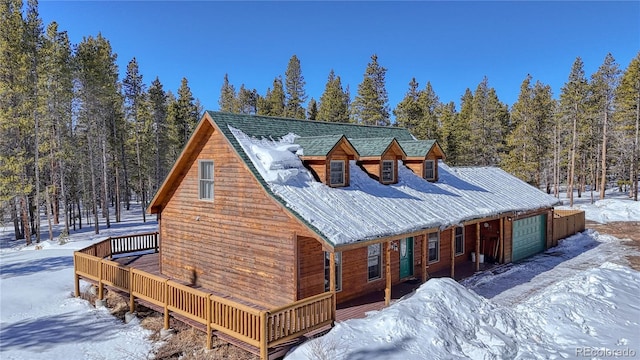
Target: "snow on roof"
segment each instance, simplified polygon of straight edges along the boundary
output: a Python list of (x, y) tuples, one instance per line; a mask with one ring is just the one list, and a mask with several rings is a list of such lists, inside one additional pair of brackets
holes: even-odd
[[(293, 144), (296, 134), (290, 134), (279, 140), (253, 138), (230, 126), (230, 130), (274, 194), (282, 198), (288, 207), (320, 231), (334, 246), (389, 236), (399, 235), (423, 229), (444, 228), (470, 220), (497, 215), (506, 212), (531, 210), (553, 206), (558, 202), (556, 198), (548, 195), (498, 168), (488, 167), (459, 168), (449, 167), (443, 163), (439, 164), (440, 180), (436, 183), (431, 183), (416, 175), (399, 161), (399, 180), (397, 184), (384, 185), (369, 177), (354, 161), (350, 162), (350, 187), (333, 188), (317, 181), (294, 153), (299, 150)], [(275, 159), (286, 159), (286, 166), (267, 166), (263, 160), (265, 152)]]

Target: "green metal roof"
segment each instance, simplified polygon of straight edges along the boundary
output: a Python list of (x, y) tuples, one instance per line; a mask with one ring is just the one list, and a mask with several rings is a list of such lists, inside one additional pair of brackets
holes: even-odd
[(209, 111), (207, 112), (215, 121), (218, 125), (231, 126), (240, 130), (247, 135), (259, 138), (264, 137), (279, 138), (290, 133), (303, 137), (307, 137), (331, 135), (343, 135), (349, 139), (362, 138), (371, 138), (394, 137), (397, 139), (410, 140), (414, 139), (407, 129), (395, 127), (372, 126), (342, 123), (335, 123), (264, 116), (235, 114)]
[(344, 135), (349, 139), (374, 138), (393, 138), (407, 140), (414, 140), (413, 136), (406, 129), (394, 127), (370, 126), (340, 123), (332, 123), (272, 117), (206, 111), (230, 143), (236, 153), (244, 162), (269, 195), (282, 204), (284, 208), (296, 217), (328, 244), (335, 246), (323, 233), (288, 206), (284, 199), (274, 194), (262, 177), (231, 131), (229, 127), (235, 128), (250, 136), (258, 138), (271, 138), (276, 139), (291, 133), (303, 137)]
[(355, 139), (350, 140), (351, 143), (358, 152), (361, 157), (377, 157), (381, 156), (390, 145), (395, 138), (386, 138), (377, 138)]
[(336, 145), (343, 137), (343, 135), (328, 135), (324, 136), (304, 137), (295, 138), (294, 142), (302, 147), (304, 156), (326, 156)]
[(426, 155), (436, 142), (435, 140), (397, 140), (409, 158), (410, 157), (422, 157), (426, 156)]

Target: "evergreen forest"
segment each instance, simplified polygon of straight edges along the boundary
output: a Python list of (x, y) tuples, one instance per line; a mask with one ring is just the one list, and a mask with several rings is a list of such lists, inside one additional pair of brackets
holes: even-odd
[[(68, 36), (55, 21), (45, 26), (39, 16), (37, 0), (7, 0), (0, 3), (0, 221), (13, 228), (16, 240), (40, 242), (43, 236), (53, 240), (53, 225), (64, 223), (63, 234), (88, 225), (96, 232), (120, 221), (122, 210), (130, 208), (132, 203), (140, 203), (144, 209), (164, 180), (202, 115), (204, 108), (191, 91), (186, 77), (175, 92), (164, 88), (160, 79), (145, 80), (135, 57), (129, 61), (122, 79), (116, 62), (117, 54), (103, 35), (87, 36), (78, 44), (70, 43)], [(576, 58), (557, 97), (549, 86), (528, 75), (522, 80), (517, 101), (511, 106), (502, 102), (486, 77), (474, 88), (463, 89), (459, 104), (442, 102), (429, 81), (422, 85), (414, 78), (410, 79), (403, 99), (392, 110), (385, 86), (386, 68), (372, 55), (354, 94), (334, 71), (330, 71), (322, 94), (307, 95), (300, 59), (295, 55), (290, 58), (284, 74), (276, 75), (263, 94), (242, 84), (238, 88), (223, 76), (217, 109), (227, 112), (379, 126), (398, 126), (408, 128), (417, 139), (436, 139), (446, 153), (446, 163), (455, 166), (497, 166), (556, 197), (565, 188), (572, 206), (574, 194), (602, 200), (606, 188), (619, 187), (637, 201), (640, 155), (638, 134), (640, 115), (640, 52), (629, 64), (618, 64), (612, 54), (603, 54), (603, 61), (595, 73), (586, 75), (581, 57)]]

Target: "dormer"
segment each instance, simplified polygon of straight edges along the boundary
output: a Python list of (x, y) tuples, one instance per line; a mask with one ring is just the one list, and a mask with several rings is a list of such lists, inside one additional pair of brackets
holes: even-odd
[(436, 182), (438, 179), (438, 160), (444, 159), (445, 157), (444, 153), (436, 140), (401, 140), (399, 143), (407, 155), (403, 163), (416, 174), (431, 182)]
[(398, 160), (404, 159), (406, 155), (399, 143), (395, 138), (363, 138), (359, 139), (350, 139), (351, 144), (355, 147), (359, 155), (358, 163), (372, 178), (376, 179), (383, 184), (393, 184), (398, 182), (398, 167), (397, 169)]
[(305, 137), (296, 138), (294, 142), (302, 147), (302, 152), (299, 156), (305, 166), (312, 171), (318, 180), (331, 187), (348, 187), (350, 182), (349, 161), (357, 159), (359, 154), (348, 140), (342, 135), (329, 135), (327, 136)]

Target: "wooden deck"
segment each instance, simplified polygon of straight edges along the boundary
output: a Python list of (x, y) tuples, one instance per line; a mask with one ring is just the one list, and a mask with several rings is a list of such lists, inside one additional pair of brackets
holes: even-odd
[[(379, 311), (385, 307), (384, 300), (384, 291), (369, 293), (348, 301), (337, 304), (336, 321), (344, 321), (350, 319), (366, 317), (366, 313), (373, 311)], [(158, 276), (162, 276), (159, 271), (159, 253), (147, 253), (130, 256), (124, 256), (114, 257), (114, 261), (126, 266), (131, 266)], [(394, 285), (391, 292), (393, 302), (412, 292), (421, 285), (420, 280), (410, 280), (408, 281)], [(472, 275), (475, 273), (475, 264), (469, 261), (455, 266), (455, 280), (459, 281)], [(246, 299), (240, 299), (223, 294), (216, 294), (219, 296), (232, 299), (245, 305), (264, 311), (266, 307), (249, 301)], [(449, 277), (450, 271), (449, 269), (429, 274), (431, 278)], [(487, 270), (495, 266), (492, 264), (484, 263), (480, 265), (480, 271)], [(208, 288), (204, 290), (211, 292)], [(183, 321), (189, 323), (189, 321)]]
[[(369, 293), (354, 299), (338, 304), (336, 310), (336, 322), (366, 317), (369, 312), (382, 310), (385, 306), (384, 291), (378, 291)], [(148, 251), (134, 254), (120, 255), (114, 256), (112, 260), (122, 265), (131, 267), (168, 279), (168, 277), (161, 275), (159, 269), (159, 253)], [(269, 350), (269, 359), (275, 359), (283, 356), (290, 347), (307, 339), (321, 335), (330, 330), (329, 326), (311, 332), (301, 338)], [(416, 279), (397, 284), (391, 288), (392, 303), (411, 293), (421, 285), (420, 281)], [(223, 333), (214, 331), (213, 335), (253, 354), (259, 354), (259, 349), (255, 346), (245, 343)], [(472, 275), (475, 271), (475, 263), (467, 262), (455, 266), (456, 281)], [(224, 294), (219, 294), (208, 289), (200, 288), (200, 289), (251, 307), (258, 310), (268, 310), (265, 306), (253, 302), (247, 299), (241, 299)], [(172, 314), (174, 318), (195, 328), (206, 332), (204, 325), (178, 314)], [(163, 312), (163, 308), (138, 298), (139, 304), (159, 312)], [(448, 277), (451, 273), (447, 270), (430, 274), (430, 278)], [(480, 271), (494, 267), (490, 264), (481, 264)]]

